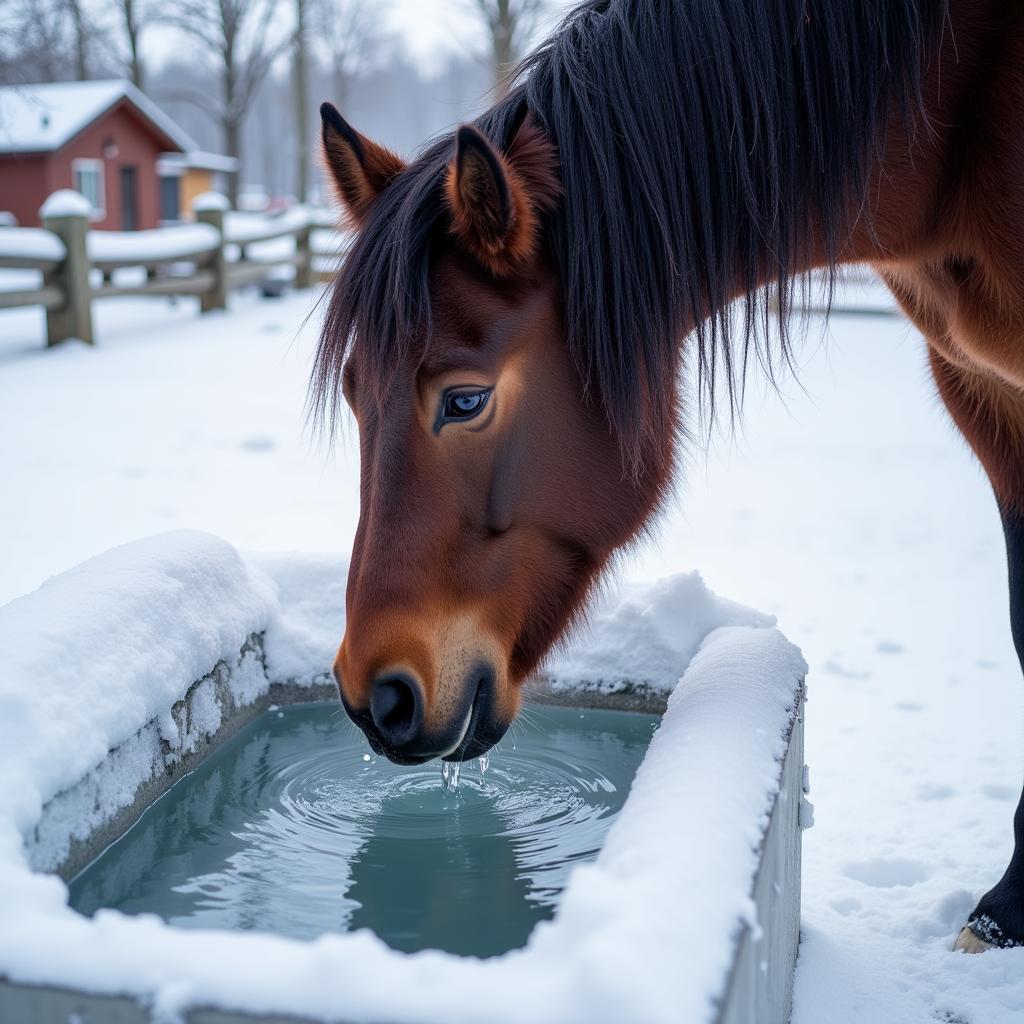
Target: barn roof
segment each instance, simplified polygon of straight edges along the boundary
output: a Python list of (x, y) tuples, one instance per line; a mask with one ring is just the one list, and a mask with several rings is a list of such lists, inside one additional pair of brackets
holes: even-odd
[(120, 101), (126, 99), (174, 149), (185, 151), (198, 149), (196, 143), (158, 106), (127, 80), (99, 80), (10, 86), (0, 88), (0, 153), (51, 152), (60, 148)]

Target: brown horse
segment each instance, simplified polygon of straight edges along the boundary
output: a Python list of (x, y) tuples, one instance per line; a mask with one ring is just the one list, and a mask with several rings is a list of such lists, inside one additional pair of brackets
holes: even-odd
[[(874, 265), (925, 337), (940, 395), (990, 476), (1006, 529), (1014, 642), (1024, 651), (1024, 4), (1003, 0), (591, 0), (525, 63), (506, 99), (407, 163), (353, 130), (329, 104), (322, 108), (325, 161), (358, 234), (337, 278), (313, 376), (313, 401), (329, 422), (344, 395), (358, 422), (361, 451), (361, 512), (347, 585), (347, 630), (334, 665), (342, 700), (375, 749), (402, 763), (477, 757), (500, 738), (519, 709), (521, 684), (577, 617), (611, 554), (643, 532), (670, 486), (684, 413), (680, 389), (689, 363), (711, 414), (717, 397), (734, 409), (751, 357), (768, 366), (786, 355), (795, 276), (858, 262)], [(956, 944), (969, 950), (1024, 943), (1024, 798), (1015, 818), (1016, 850), (1005, 876), (980, 902)]]

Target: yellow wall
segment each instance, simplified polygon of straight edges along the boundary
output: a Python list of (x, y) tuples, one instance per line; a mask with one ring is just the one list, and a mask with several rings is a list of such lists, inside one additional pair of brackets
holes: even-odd
[(193, 219), (191, 210), (192, 202), (199, 194), (211, 190), (214, 185), (214, 172), (209, 170), (192, 168), (187, 170), (181, 179), (180, 192), (180, 211), (183, 219)]

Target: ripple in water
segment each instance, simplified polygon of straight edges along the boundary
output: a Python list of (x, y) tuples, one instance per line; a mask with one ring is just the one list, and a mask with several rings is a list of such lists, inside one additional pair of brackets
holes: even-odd
[(86, 915), (108, 906), (130, 913), (154, 912), (177, 926), (267, 930), (299, 938), (369, 926), (393, 948), (409, 951), (431, 947), (486, 957), (522, 945), (536, 921), (551, 917), (572, 865), (593, 858), (622, 803), (658, 720), (654, 716), (550, 708), (530, 709), (488, 759), (463, 765), (444, 782), (436, 762), (417, 768), (398, 767), (368, 751), (362, 733), (330, 705), (303, 705), (265, 713), (153, 805), (131, 830), (71, 882), (71, 905)]

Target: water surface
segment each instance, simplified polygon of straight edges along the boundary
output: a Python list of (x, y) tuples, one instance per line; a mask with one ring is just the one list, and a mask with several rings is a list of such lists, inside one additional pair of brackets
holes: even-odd
[(241, 731), (146, 811), (140, 821), (70, 883), (71, 905), (85, 915), (107, 906), (129, 913), (153, 912), (177, 926), (265, 930), (299, 938), (369, 927), (394, 948), (409, 951), (430, 947), (486, 957), (524, 944), (535, 922), (551, 917), (572, 865), (594, 858), (621, 805), (658, 720), (654, 716), (618, 712), (549, 708), (529, 708), (490, 757), (484, 773), (477, 762), (463, 764), (457, 790), (444, 789), (438, 762), (415, 768), (396, 766), (370, 752), (360, 731), (331, 705), (309, 704), (269, 711)]

